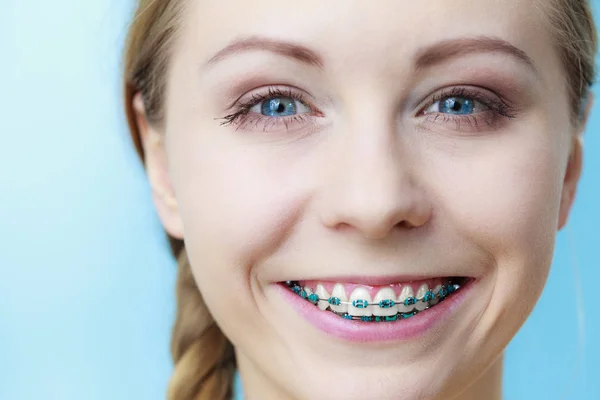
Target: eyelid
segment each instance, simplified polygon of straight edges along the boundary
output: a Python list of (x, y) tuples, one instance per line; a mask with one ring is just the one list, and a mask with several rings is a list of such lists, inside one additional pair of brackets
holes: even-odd
[[(315, 99), (307, 92), (293, 85), (281, 84), (270, 84), (255, 88), (243, 94), (234, 100), (224, 111), (229, 111), (240, 105), (248, 104), (249, 101), (255, 100), (259, 97), (263, 96), (264, 97), (268, 96), (274, 92), (282, 92), (297, 100), (303, 100), (308, 105), (312, 105), (312, 103)], [(305, 101), (304, 95), (308, 97), (313, 101)]]
[[(306, 105), (304, 101), (287, 96), (280, 96), (283, 97), (287, 97), (291, 98), (294, 102), (299, 103), (297, 107), (297, 114), (293, 114), (296, 115), (309, 113), (313, 110), (309, 107), (311, 106)], [(270, 99), (276, 98), (276, 96), (267, 96), (253, 105), (252, 105), (249, 111), (258, 114), (262, 112), (261, 108), (264, 102)], [(307, 111), (300, 112), (300, 108), (305, 108)], [(281, 118), (282, 116), (278, 117)]]
[[(234, 104), (229, 109), (231, 114), (221, 118), (221, 125), (235, 125), (237, 130), (244, 128), (252, 123), (255, 127), (264, 121), (264, 126), (263, 131), (266, 132), (268, 127), (272, 129), (276, 126), (284, 125), (287, 131), (290, 125), (304, 123), (312, 123), (311, 119), (324, 116), (318, 108), (314, 106), (312, 101), (306, 99), (306, 97), (313, 97), (307, 92), (294, 86), (284, 85), (269, 85), (258, 88), (246, 93), (238, 98)], [(255, 106), (268, 99), (275, 97), (287, 97), (295, 100), (303, 104), (310, 111), (292, 115), (275, 117), (268, 116), (252, 111)]]
[[(435, 113), (442, 113), (439, 110), (441, 102), (445, 99), (453, 98), (460, 98), (462, 97), (460, 96), (445, 96), (443, 97), (438, 99), (434, 101), (428, 106), (424, 108), (423, 114), (425, 115)], [(474, 102), (474, 108), (482, 108), (480, 107), (475, 107), (475, 105), (481, 105), (484, 109), (477, 112), (481, 112), (489, 110), (490, 108), (486, 103), (477, 99), (468, 98), (466, 99), (473, 100)], [(438, 103), (438, 111), (430, 111), (431, 108)], [(475, 112), (472, 113), (475, 114)]]
[(489, 89), (476, 86), (452, 86), (439, 90), (429, 97), (418, 106), (417, 116), (428, 115), (423, 113), (436, 102), (451, 97), (461, 97), (476, 100), (484, 105), (488, 108), (480, 112), (493, 111), (502, 116), (511, 118), (516, 116), (514, 106), (497, 93)]
[[(418, 111), (416, 116), (423, 119), (420, 127), (425, 130), (436, 130), (433, 125), (441, 126), (439, 129), (447, 129), (454, 132), (468, 132), (473, 134), (500, 129), (503, 123), (517, 116), (517, 110), (514, 106), (492, 90), (486, 88), (474, 86), (452, 86), (437, 91), (418, 106)], [(431, 106), (437, 102), (450, 97), (461, 97), (474, 100), (482, 104), (486, 109), (470, 114), (456, 114), (440, 112), (426, 112)], [(448, 127), (448, 124), (454, 125), (454, 127)]]

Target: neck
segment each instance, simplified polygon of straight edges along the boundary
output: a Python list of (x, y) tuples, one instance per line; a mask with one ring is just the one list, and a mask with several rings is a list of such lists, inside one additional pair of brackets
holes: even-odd
[[(252, 362), (236, 349), (236, 358), (240, 374), (243, 378), (243, 390), (245, 400), (279, 400), (289, 397), (282, 388), (276, 387), (270, 381)], [(499, 357), (491, 367), (474, 383), (465, 391), (453, 400), (502, 400), (503, 357)]]
[(242, 379), (242, 387), (241, 389), (244, 395), (243, 397), (239, 396), (239, 399), (248, 400), (274, 400), (289, 399), (289, 395), (280, 388), (272, 383), (267, 376), (263, 374), (261, 369), (256, 367), (249, 358), (246, 357), (242, 352), (235, 348), (236, 361), (239, 373)]
[(501, 355), (494, 363), (481, 377), (464, 392), (462, 394), (455, 398), (455, 400), (478, 400), (482, 399), (491, 400), (502, 400), (502, 389), (503, 367), (503, 358)]

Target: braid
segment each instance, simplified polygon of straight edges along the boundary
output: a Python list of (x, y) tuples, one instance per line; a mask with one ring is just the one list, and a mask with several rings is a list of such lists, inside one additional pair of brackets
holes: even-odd
[(178, 263), (178, 274), (176, 290), (177, 294), (177, 312), (175, 324), (172, 332), (171, 351), (175, 367), (168, 389), (168, 400), (226, 400), (232, 397), (232, 384), (235, 367), (234, 356), (232, 345), (223, 334), (210, 315), (194, 280), (186, 252), (184, 248), (179, 252)]
[[(195, 283), (183, 241), (170, 237), (172, 253), (178, 258), (177, 301), (177, 312), (172, 334), (171, 345), (172, 356), (175, 366), (168, 390), (167, 400), (225, 400), (231, 397), (235, 363), (232, 345), (223, 334), (212, 318)], [(137, 92), (141, 92), (144, 99), (148, 121), (159, 126), (163, 119), (165, 80), (169, 56), (174, 43), (187, 0), (137, 0), (137, 9), (129, 30), (124, 60), (124, 69), (125, 107), (131, 134), (139, 155), (144, 161), (144, 154), (133, 107), (133, 98)]]

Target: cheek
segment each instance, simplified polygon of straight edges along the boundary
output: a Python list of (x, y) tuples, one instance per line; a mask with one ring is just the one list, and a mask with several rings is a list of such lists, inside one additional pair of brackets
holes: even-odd
[[(275, 152), (267, 144), (268, 152), (255, 144), (245, 144), (231, 138), (230, 134), (220, 132), (218, 128), (212, 128), (214, 132), (201, 136), (189, 135), (178, 143), (173, 143), (172, 151), (176, 156), (172, 165), (176, 194), (179, 202), (186, 246), (196, 282), (208, 308), (219, 325), (237, 345), (250, 349), (256, 344), (243, 342), (257, 336), (266, 337), (272, 335), (267, 324), (263, 324), (257, 309), (261, 290), (257, 286), (260, 260), (266, 259), (280, 247), (282, 242), (301, 216), (299, 211), (306, 200), (306, 191), (296, 167), (290, 166), (288, 155)], [(245, 320), (253, 334), (239, 336), (239, 322)]]
[(452, 166), (453, 170), (444, 181), (448, 198), (446, 205), (451, 209), (448, 214), (454, 219), (456, 226), (463, 227), (470, 238), (498, 257), (509, 256), (513, 253), (519, 253), (526, 249), (530, 251), (533, 246), (546, 244), (554, 238), (557, 223), (561, 184), (559, 160), (553, 149), (536, 146), (535, 151), (528, 152), (526, 148), (510, 152), (499, 149), (480, 155), (470, 163), (463, 164), (457, 163)]
[[(236, 289), (244, 292), (248, 291), (248, 278), (252, 265), (257, 261), (265, 258), (279, 246), (290, 226), (294, 225), (300, 216), (299, 211), (306, 195), (298, 180), (290, 181), (289, 177), (299, 175), (290, 172), (290, 167), (285, 161), (286, 155), (264, 149), (265, 144), (246, 143), (228, 133), (213, 127), (209, 134), (197, 135), (179, 135), (182, 139), (174, 139), (170, 150), (174, 156), (171, 166), (175, 189), (179, 203), (187, 249), (200, 281), (204, 278), (212, 284), (235, 285)], [(203, 281), (198, 283), (205, 294)], [(207, 288), (207, 295), (213, 289)]]
[[(440, 195), (440, 216), (449, 219), (451, 224), (467, 242), (474, 243), (494, 261), (489, 267), (495, 276), (493, 296), (490, 300), (490, 316), (508, 309), (523, 308), (524, 312), (516, 315), (527, 315), (525, 308), (533, 307), (544, 286), (552, 260), (557, 226), (565, 157), (560, 138), (565, 135), (553, 129), (540, 129), (541, 124), (535, 124), (528, 130), (514, 132), (486, 143), (468, 144), (477, 147), (476, 151), (472, 148), (449, 157), (441, 157), (435, 162), (436, 182)], [(523, 321), (513, 321), (506, 326), (515, 325)], [(517, 304), (516, 299), (528, 299)]]

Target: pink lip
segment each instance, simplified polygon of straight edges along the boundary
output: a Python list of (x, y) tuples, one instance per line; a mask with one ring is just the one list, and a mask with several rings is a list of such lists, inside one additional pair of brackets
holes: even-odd
[(440, 276), (407, 275), (370, 277), (368, 276), (352, 276), (342, 276), (313, 278), (304, 280), (318, 281), (339, 282), (370, 286), (383, 286), (401, 283), (406, 283), (422, 281), (433, 279), (444, 278)]
[(316, 306), (298, 296), (282, 284), (275, 284), (275, 288), (295, 310), (316, 328), (333, 337), (352, 342), (360, 342), (365, 343), (369, 342), (400, 341), (415, 338), (424, 334), (434, 327), (447, 319), (450, 315), (462, 302), (471, 290), (473, 285), (476, 281), (472, 280), (439, 304), (410, 318), (392, 322), (363, 322), (346, 320), (328, 311), (322, 311)]

